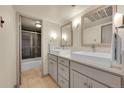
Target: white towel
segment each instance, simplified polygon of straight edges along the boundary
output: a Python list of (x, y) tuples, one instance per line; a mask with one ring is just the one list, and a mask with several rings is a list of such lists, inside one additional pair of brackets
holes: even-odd
[(116, 43), (115, 45), (116, 42), (115, 39), (116, 35), (115, 37), (116, 33), (113, 33), (112, 36), (112, 44), (111, 45), (112, 49), (111, 47), (112, 51), (112, 62), (115, 62), (116, 58), (115, 58), (116, 56), (115, 51), (116, 51), (115, 48)]
[(116, 45), (117, 49), (116, 47), (117, 51), (116, 53), (117, 57), (117, 62), (118, 64), (122, 64), (122, 57), (121, 53), (122, 45), (121, 38), (117, 33), (117, 38)]
[(121, 50), (121, 46), (122, 46), (121, 42), (121, 38), (118, 34), (117, 32), (114, 32), (112, 36), (112, 61), (117, 63), (113, 63), (115, 64), (121, 64), (122, 63)]

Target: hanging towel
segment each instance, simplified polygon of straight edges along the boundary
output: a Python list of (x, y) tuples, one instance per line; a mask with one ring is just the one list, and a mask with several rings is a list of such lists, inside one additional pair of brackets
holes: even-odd
[(122, 62), (122, 57), (121, 53), (122, 45), (121, 38), (118, 33), (117, 35), (116, 33), (117, 38), (116, 43), (116, 45), (117, 49), (116, 47), (117, 51), (116, 53), (117, 57), (117, 64), (121, 64)]
[(114, 32), (112, 36), (112, 61), (117, 63), (113, 63), (115, 64), (119, 64), (122, 63), (121, 51), (121, 47), (122, 43), (121, 42), (121, 38), (118, 34), (117, 32)]
[(116, 46), (116, 35), (115, 31), (112, 35), (112, 44), (111, 45), (112, 49), (111, 47), (112, 51), (112, 62), (115, 62), (116, 58), (116, 53), (115, 55), (116, 49), (114, 48), (116, 48), (115, 44)]

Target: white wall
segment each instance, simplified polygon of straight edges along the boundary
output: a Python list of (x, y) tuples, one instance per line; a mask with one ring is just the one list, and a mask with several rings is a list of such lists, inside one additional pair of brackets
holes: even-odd
[(42, 54), (43, 68), (43, 73), (44, 75), (48, 74), (48, 46), (50, 39), (50, 34), (53, 32), (57, 34), (57, 39), (53, 42), (55, 46), (53, 47), (59, 47), (60, 45), (60, 26), (57, 24), (44, 20), (43, 19), (43, 23), (42, 36)]
[(0, 87), (14, 87), (14, 86), (16, 83), (16, 34), (15, 30), (16, 32), (15, 27), (15, 13), (12, 7), (13, 6), (2, 6), (1, 4), (0, 9), (0, 16), (2, 16), (5, 22), (5, 23), (2, 29), (0, 27)]

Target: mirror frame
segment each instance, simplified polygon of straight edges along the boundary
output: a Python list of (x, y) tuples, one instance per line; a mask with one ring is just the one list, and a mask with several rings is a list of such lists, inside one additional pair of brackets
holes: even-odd
[[(87, 12), (84, 13), (81, 17), (81, 46), (92, 46), (92, 44), (83, 44), (83, 28), (84, 24), (83, 26), (84, 22), (84, 18), (86, 14), (91, 12), (96, 11), (100, 8), (107, 6), (112, 6), (112, 32), (116, 32), (117, 30), (114, 25), (113, 23), (113, 19), (115, 14), (117, 11), (117, 5), (102, 5), (98, 6), (88, 11), (88, 10), (86, 10)], [(107, 44), (103, 44), (101, 43), (99, 44), (95, 44), (95, 46), (104, 47), (111, 47), (111, 43), (109, 44), (105, 43)]]
[(60, 28), (61, 34), (61, 43), (60, 41), (61, 48), (63, 46), (62, 43), (62, 28), (68, 25), (71, 25), (71, 44), (69, 45), (65, 45), (65, 47), (68, 47), (73, 46), (73, 33), (72, 26), (72, 22), (69, 22), (61, 26), (61, 30)]

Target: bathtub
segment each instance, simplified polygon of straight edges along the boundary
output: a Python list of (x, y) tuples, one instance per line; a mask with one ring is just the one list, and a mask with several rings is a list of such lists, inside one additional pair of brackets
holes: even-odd
[(41, 67), (42, 63), (41, 57), (37, 57), (39, 58), (35, 58), (25, 59), (21, 61), (21, 72), (34, 68), (39, 67)]

